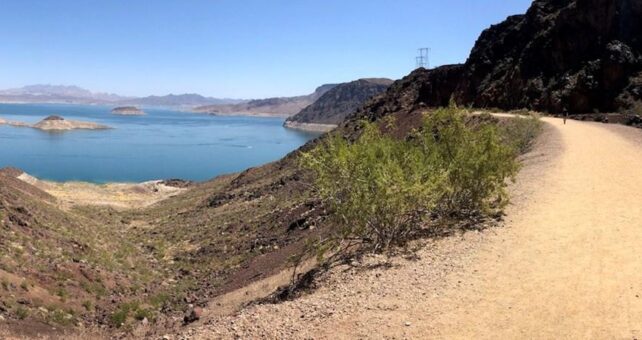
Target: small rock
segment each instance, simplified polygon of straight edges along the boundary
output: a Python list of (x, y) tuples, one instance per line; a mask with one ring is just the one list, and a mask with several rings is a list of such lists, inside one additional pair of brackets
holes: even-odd
[(18, 304), (25, 305), (31, 305), (31, 301), (28, 299), (24, 298), (20, 298), (16, 301)]
[(202, 315), (202, 308), (198, 307), (193, 307), (195, 308), (191, 308), (185, 316), (183, 320), (185, 324), (188, 324), (196, 321), (200, 319)]
[(411, 322), (407, 321), (405, 322), (405, 326), (408, 326), (406, 327), (411, 326)]
[(5, 319), (1, 314), (0, 317), (0, 322), (5, 320)]
[(144, 325), (147, 325), (149, 322), (147, 318), (146, 317), (140, 322)]

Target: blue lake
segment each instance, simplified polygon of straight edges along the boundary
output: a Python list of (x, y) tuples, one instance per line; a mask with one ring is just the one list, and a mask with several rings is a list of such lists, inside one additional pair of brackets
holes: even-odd
[(0, 125), (0, 167), (11, 166), (19, 168), (39, 178), (60, 181), (80, 180), (98, 183), (111, 182), (137, 182), (158, 179), (178, 178), (201, 181), (226, 173), (231, 173), (279, 159), (317, 135), (282, 128), (283, 119), (275, 118), (232, 116), (212, 116), (162, 109), (145, 108), (146, 116), (118, 116), (110, 113), (111, 107), (97, 106), (50, 104), (0, 104), (0, 118), (34, 123), (50, 115), (59, 115), (71, 120), (89, 121), (114, 127), (108, 130), (80, 130), (52, 133), (30, 128), (22, 128)]

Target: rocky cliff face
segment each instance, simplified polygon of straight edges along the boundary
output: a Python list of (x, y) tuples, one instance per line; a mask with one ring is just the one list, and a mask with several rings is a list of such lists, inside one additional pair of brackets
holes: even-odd
[(346, 116), (354, 112), (368, 100), (377, 95), (384, 92), (393, 82), (391, 79), (360, 79), (355, 81), (341, 84), (331, 89), (312, 104), (308, 106), (297, 114), (287, 119), (286, 123), (327, 124), (334, 125), (338, 124), (344, 120)]
[(416, 109), (421, 105), (442, 106), (451, 98), (461, 105), (480, 107), (495, 107), (506, 110), (524, 108), (559, 114), (565, 110), (571, 113), (613, 112), (639, 109), (642, 104), (642, 0), (535, 0), (526, 14), (508, 17), (504, 22), (490, 27), (481, 34), (465, 64), (446, 66), (431, 70), (419, 69), (389, 88), (387, 95), (370, 102), (356, 114), (357, 118), (376, 118), (388, 113)]
[(482, 33), (474, 47), (465, 65), (461, 80), (454, 95), (458, 102), (483, 107), (498, 107), (503, 109), (528, 108), (556, 113), (564, 111), (582, 113), (596, 111), (609, 112), (628, 108), (641, 97), (639, 81), (642, 69), (642, 2), (638, 0), (536, 0), (525, 15), (510, 17), (501, 24), (493, 26)]

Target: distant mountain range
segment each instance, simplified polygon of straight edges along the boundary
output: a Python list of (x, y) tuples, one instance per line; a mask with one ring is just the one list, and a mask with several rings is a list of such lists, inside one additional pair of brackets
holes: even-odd
[(334, 88), (338, 84), (326, 84), (319, 87), (312, 93), (307, 95), (290, 97), (278, 97), (263, 99), (258, 99), (234, 104), (216, 105), (206, 105), (195, 108), (194, 111), (217, 115), (230, 115), (235, 114), (254, 115), (277, 116), (289, 117), (297, 113), (304, 108), (312, 104), (327, 92)]
[(14, 89), (0, 90), (0, 102), (11, 103), (54, 103), (87, 104), (124, 105), (157, 106), (184, 107), (190, 108), (198, 106), (209, 105), (237, 104), (247, 101), (234, 99), (205, 97), (197, 94), (181, 94), (179, 95), (171, 94), (163, 96), (131, 97), (122, 96), (114, 94), (93, 92), (76, 86), (50, 85), (32, 85)]
[(368, 99), (377, 94), (384, 91), (392, 81), (388, 79), (380, 79), (372, 78), (358, 80), (350, 83), (321, 85), (312, 93), (300, 96), (245, 100), (237, 99), (207, 97), (197, 94), (171, 94), (163, 96), (130, 97), (109, 93), (94, 92), (75, 86), (51, 85), (32, 85), (14, 89), (0, 90), (0, 103), (54, 103), (110, 105), (116, 107), (174, 107), (214, 115), (248, 115), (289, 117), (301, 113), (291, 122), (302, 123), (336, 124)]

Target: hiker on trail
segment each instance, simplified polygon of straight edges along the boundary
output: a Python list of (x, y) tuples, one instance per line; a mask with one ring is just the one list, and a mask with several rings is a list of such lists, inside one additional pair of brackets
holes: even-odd
[(563, 112), (563, 121), (564, 125), (566, 125), (566, 121), (568, 117), (568, 110), (564, 109)]

